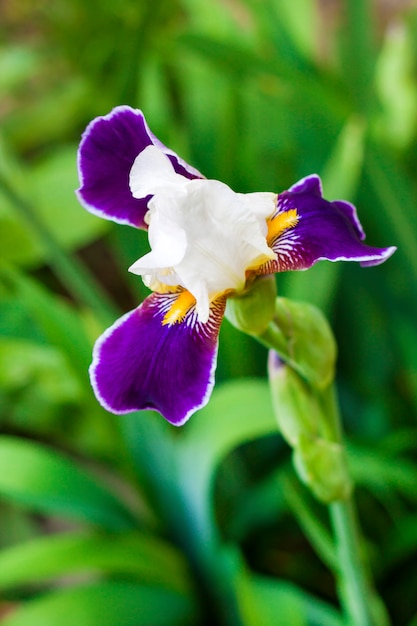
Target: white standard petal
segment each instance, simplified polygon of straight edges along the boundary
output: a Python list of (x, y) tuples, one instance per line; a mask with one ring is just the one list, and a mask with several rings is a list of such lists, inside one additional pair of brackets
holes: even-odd
[[(187, 179), (175, 173), (169, 160), (152, 147), (147, 149), (136, 159), (131, 176), (131, 187), (143, 196), (152, 194), (148, 215), (150, 252), (132, 265), (130, 270), (143, 276), (145, 282), (151, 289), (163, 291), (173, 286), (180, 286), (189, 291), (196, 300), (196, 309), (200, 321), (207, 321), (211, 300), (226, 292), (243, 290), (249, 270), (255, 269), (267, 261), (275, 258), (275, 254), (267, 244), (267, 219), (275, 212), (277, 196), (273, 193), (238, 194), (219, 181), (203, 179)], [(146, 176), (146, 181), (140, 182), (139, 176)]]
[(182, 189), (189, 179), (181, 175), (176, 173), (172, 164), (167, 155), (155, 146), (148, 146), (137, 156), (131, 169), (129, 179), (129, 184), (132, 195), (136, 198), (143, 198), (149, 195), (154, 195), (159, 192), (168, 192), (174, 190), (178, 191)]
[(134, 263), (128, 270), (134, 273), (141, 275), (148, 270), (154, 268), (167, 268), (172, 267), (180, 263), (186, 254), (187, 246), (187, 238), (186, 231), (176, 222), (162, 212), (155, 211), (151, 206), (149, 214), (149, 222), (148, 236), (152, 251)]

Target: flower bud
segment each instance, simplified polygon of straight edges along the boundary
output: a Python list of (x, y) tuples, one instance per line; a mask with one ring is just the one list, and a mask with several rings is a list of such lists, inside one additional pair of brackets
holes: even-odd
[(302, 434), (299, 439), (298, 446), (294, 449), (293, 462), (300, 479), (311, 489), (317, 498), (327, 503), (348, 498), (351, 494), (352, 486), (348, 471), (344, 449), (341, 444), (321, 438), (313, 438)]
[[(310, 385), (321, 390), (328, 386), (334, 377), (336, 354), (336, 344), (330, 327), (325, 317), (319, 309), (308, 303), (296, 302), (279, 296), (276, 300), (274, 319), (267, 331), (259, 338), (266, 343), (271, 343), (270, 347), (277, 349), (281, 357), (293, 367)], [(279, 341), (279, 346), (273, 346), (274, 334)]]
[(352, 488), (347, 469), (343, 447), (338, 443), (327, 438), (327, 419), (319, 399), (320, 391), (315, 390), (305, 382), (297, 372), (281, 360), (277, 353), (271, 350), (269, 354), (268, 363), (269, 378), (274, 412), (282, 435), (293, 449), (293, 462), (300, 479), (309, 487), (317, 498), (325, 502), (347, 498)]
[(227, 301), (225, 316), (238, 329), (250, 335), (258, 335), (264, 332), (273, 318), (275, 309), (276, 285), (274, 276), (270, 275), (256, 278), (246, 290), (238, 295), (229, 297)]
[(298, 445), (301, 435), (314, 438), (320, 434), (320, 424), (324, 419), (317, 399), (312, 390), (298, 374), (281, 360), (277, 353), (271, 350), (268, 357), (268, 368), (270, 387), (274, 411), (280, 431), (288, 443), (294, 448)]

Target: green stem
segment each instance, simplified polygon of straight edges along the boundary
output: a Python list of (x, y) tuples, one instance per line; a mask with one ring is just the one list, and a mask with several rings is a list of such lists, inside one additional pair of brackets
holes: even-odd
[(344, 609), (348, 619), (348, 623), (352, 626), (381, 626), (381, 622), (374, 621), (372, 611), (371, 590), (362, 554), (355, 509), (352, 497), (347, 500), (335, 502), (329, 505), (330, 513), (335, 536), (339, 567), (339, 592)]
[(39, 218), (32, 206), (14, 190), (0, 173), (0, 189), (23, 219), (31, 228), (46, 251), (50, 265), (58, 276), (76, 299), (86, 306), (92, 309), (98, 314), (105, 325), (111, 323), (119, 314), (109, 299), (102, 291), (95, 280), (83, 264), (76, 258), (66, 253), (48, 229)]
[(288, 347), (288, 340), (273, 319), (269, 324), (265, 330), (260, 335), (256, 335), (255, 338), (264, 346), (268, 349), (272, 349), (276, 351), (281, 358), (290, 366), (297, 371), (297, 365), (291, 357)]
[[(388, 626), (389, 622), (385, 609), (373, 586), (368, 565), (366, 561), (353, 494), (346, 499), (334, 502), (329, 505), (329, 510), (335, 538), (338, 561), (337, 575), (339, 592), (342, 604), (350, 626)], [(322, 395), (322, 405), (327, 419), (325, 435), (343, 446), (343, 434), (339, 408), (334, 386), (332, 384)]]
[[(371, 583), (370, 574), (365, 558), (362, 538), (359, 531), (354, 501), (352, 495), (347, 495), (344, 500), (333, 501), (329, 506), (335, 540), (337, 561), (334, 570), (338, 580), (338, 587), (340, 599), (346, 616), (346, 623), (350, 626), (387, 626), (389, 622), (384, 608)], [(343, 436), (339, 408), (334, 386), (330, 384), (323, 390), (311, 389), (321, 406), (323, 419), (320, 425), (320, 437), (329, 442), (333, 442), (343, 447)], [(285, 346), (281, 330), (271, 323), (267, 330), (261, 337), (262, 343), (275, 350), (285, 359), (285, 353), (289, 351)], [(297, 370), (297, 364), (287, 360), (287, 365)], [(346, 493), (351, 493), (347, 488)]]
[(300, 482), (295, 478), (293, 471), (290, 476), (289, 472), (280, 475), (280, 485), (286, 501), (295, 516), (300, 527), (322, 561), (326, 564), (329, 569), (334, 570), (337, 568), (337, 556), (335, 555), (333, 539), (330, 532), (325, 526), (317, 517), (312, 509), (308, 504), (301, 487)]

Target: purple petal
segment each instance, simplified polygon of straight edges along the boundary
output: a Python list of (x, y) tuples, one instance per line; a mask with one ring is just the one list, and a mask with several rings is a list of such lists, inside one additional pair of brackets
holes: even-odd
[(140, 228), (146, 228), (144, 221), (149, 198), (137, 199), (132, 196), (129, 185), (129, 174), (135, 159), (142, 150), (150, 145), (155, 145), (168, 155), (176, 172), (190, 179), (203, 177), (199, 172), (187, 164), (177, 155), (161, 143), (150, 130), (142, 112), (126, 106), (118, 106), (107, 116), (97, 118), (91, 122), (83, 134), (78, 153), (78, 168), (81, 187), (77, 190), (78, 198), (85, 208), (101, 217)]
[(322, 197), (322, 185), (320, 177), (316, 174), (312, 174), (300, 180), (290, 187), (289, 191), (293, 193), (308, 193), (316, 196), (320, 198)]
[(297, 224), (283, 232), (272, 245), (278, 256), (277, 261), (271, 263), (265, 268), (270, 272), (307, 269), (319, 260), (342, 261), (358, 261), (363, 266), (377, 265), (385, 261), (397, 249), (394, 247), (376, 248), (365, 245), (362, 241), (365, 236), (354, 206), (344, 201), (328, 202), (317, 194), (317, 184), (312, 179), (319, 181), (318, 177), (309, 177), (278, 196), (278, 213), (296, 208), (299, 219)]
[(357, 215), (356, 207), (348, 201), (341, 200), (337, 200), (330, 203), (335, 206), (343, 212), (355, 230), (360, 240), (364, 240), (366, 236), (362, 226)]
[(154, 293), (147, 298), (141, 306), (123, 316), (99, 338), (95, 345), (93, 362), (90, 369), (91, 381), (98, 400), (110, 412), (121, 414), (137, 410), (153, 409), (159, 412), (173, 425), (181, 425), (198, 409), (208, 402), (214, 383), (214, 374), (216, 366), (219, 328), (224, 312), (225, 302), (220, 300), (212, 305), (209, 321), (204, 324), (198, 322), (195, 310), (191, 310), (183, 321), (168, 325), (161, 324), (165, 315), (179, 294), (160, 294)]

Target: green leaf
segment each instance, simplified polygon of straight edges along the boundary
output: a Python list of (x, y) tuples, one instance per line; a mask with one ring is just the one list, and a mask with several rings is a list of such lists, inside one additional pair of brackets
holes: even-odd
[(301, 485), (298, 480), (294, 480), (288, 473), (279, 476), (280, 480), (278, 484), (278, 475), (273, 475), (272, 479), (275, 479), (276, 485), (276, 489), (280, 488), (284, 495), (284, 497), (297, 521), (319, 557), (330, 568), (336, 571), (338, 565), (335, 554), (334, 544), (331, 536), (326, 526), (320, 519), (320, 512), (312, 509), (317, 504), (310, 499), (306, 490), (303, 490)]
[(399, 167), (399, 163), (375, 144), (367, 152), (365, 162), (365, 170), (370, 184), (380, 205), (378, 213), (384, 216), (381, 226), (384, 230), (385, 234), (390, 237), (389, 244), (399, 245), (396, 255), (396, 263), (403, 262), (403, 270), (412, 275), (413, 280), (417, 280), (417, 258), (415, 253), (417, 245), (416, 226), (417, 222), (415, 208), (415, 192), (412, 182)]
[(179, 443), (178, 458), (178, 480), (190, 511), (194, 511), (193, 524), (200, 525), (200, 533), (207, 532), (209, 537), (213, 531), (214, 527), (210, 511), (211, 501), (209, 492), (215, 472), (220, 462), (231, 450), (247, 441), (275, 432), (276, 428), (268, 386), (265, 381), (247, 379), (226, 383), (217, 388), (209, 404), (195, 415), (185, 428), (183, 438)]
[(118, 499), (114, 496), (91, 475), (76, 465), (72, 461), (44, 446), (28, 441), (2, 435), (0, 439), (0, 494), (5, 498), (42, 512), (80, 520), (100, 525), (108, 529), (117, 530), (135, 526), (135, 521), (132, 515)]
[(216, 372), (216, 382), (220, 383), (231, 378), (236, 379), (259, 377), (264, 375), (267, 355), (265, 348), (260, 343), (244, 333), (239, 331), (225, 318), (221, 326), (219, 342), (219, 351), (218, 366)]
[(42, 394), (52, 403), (77, 401), (80, 395), (80, 384), (69, 367), (67, 362), (59, 351), (50, 346), (45, 346), (24, 340), (5, 339), (0, 336), (0, 390), (15, 391), (28, 386), (32, 394), (35, 387), (40, 389)]
[(348, 462), (352, 473), (353, 479), (363, 486), (375, 492), (383, 498), (391, 491), (396, 491), (409, 499), (413, 502), (417, 502), (416, 476), (417, 468), (415, 463), (407, 459), (387, 455), (383, 450), (370, 450), (363, 447), (349, 445), (347, 450), (348, 452)]
[(344, 125), (324, 166), (321, 175), (323, 186), (323, 196), (330, 200), (333, 200), (342, 198), (348, 200), (353, 201), (355, 197), (362, 170), (364, 151), (364, 142), (366, 125), (362, 119), (352, 115)]
[(106, 582), (83, 587), (62, 590), (31, 601), (15, 611), (3, 620), (3, 626), (83, 626), (160, 626), (183, 626), (194, 623), (193, 607), (189, 599), (184, 596), (156, 587), (126, 582)]
[(80, 260), (65, 251), (61, 245), (59, 239), (49, 226), (45, 224), (42, 217), (38, 215), (36, 208), (16, 190), (20, 187), (13, 185), (0, 171), (0, 193), (14, 208), (35, 235), (38, 241), (42, 243), (50, 266), (76, 300), (78, 300), (94, 310), (100, 315), (105, 323), (110, 323), (116, 313), (116, 309), (108, 297), (87, 268)]
[(415, 126), (414, 122), (417, 112), (417, 84), (414, 69), (415, 58), (413, 54), (414, 34), (400, 22), (393, 28), (387, 29), (383, 46), (378, 59), (376, 75), (376, 85), (382, 105), (377, 121), (377, 127), (379, 135), (387, 138), (395, 146), (399, 148), (407, 147), (413, 140), (415, 136)]
[(66, 418), (71, 420), (74, 432), (75, 423), (79, 417), (79, 409), (83, 404), (86, 395), (77, 377), (62, 353), (56, 348), (31, 341), (0, 337), (0, 422), (2, 426), (13, 431), (20, 429), (26, 432), (41, 434), (49, 439), (61, 438), (67, 425)]
[(345, 18), (341, 23), (341, 31), (339, 35), (339, 41), (341, 45), (343, 76), (350, 89), (350, 96), (359, 112), (368, 113), (371, 109), (374, 94), (373, 89), (374, 85), (373, 76), (376, 56), (375, 35), (375, 21), (373, 15), (371, 0), (349, 0), (344, 3)]
[(417, 616), (416, 614), (412, 620), (411, 620), (407, 626), (417, 626)]
[[(105, 220), (101, 220), (90, 214), (80, 206), (75, 195), (75, 189), (79, 186), (76, 170), (76, 146), (67, 146), (54, 153), (28, 171), (24, 172), (25, 190), (30, 195), (31, 203), (35, 209), (38, 217), (50, 231), (63, 248), (72, 249), (85, 245), (109, 229)], [(4, 196), (0, 195), (0, 245), (4, 260), (26, 265), (40, 264), (46, 257), (46, 252), (41, 243), (33, 235), (30, 225), (24, 222)]]
[(252, 591), (255, 595), (258, 605), (262, 612), (262, 626), (274, 626), (278, 624), (282, 626), (343, 626), (344, 622), (341, 616), (333, 607), (309, 594), (293, 584), (288, 582), (255, 575), (252, 579)]
[(328, 261), (323, 261), (310, 268), (307, 272), (297, 271), (292, 272), (285, 276), (285, 288), (281, 291), (288, 299), (304, 301), (316, 306), (326, 313), (331, 312), (334, 304), (339, 280), (341, 272), (341, 263), (332, 263)]
[(263, 480), (258, 481), (252, 485), (245, 485), (241, 497), (237, 499), (230, 514), (229, 518), (223, 521), (223, 526), (225, 535), (240, 543), (248, 536), (258, 530), (277, 523), (288, 512), (288, 508), (284, 495), (282, 487), (282, 474), (285, 469), (285, 463), (283, 468), (281, 467)]
[(31, 199), (34, 205), (39, 211), (39, 215), (44, 223), (56, 237), (63, 247), (70, 248), (79, 247), (85, 245), (108, 229), (108, 222), (98, 219), (81, 206), (75, 194), (75, 190), (79, 185), (76, 166), (77, 150), (77, 145), (64, 146), (52, 153), (35, 167), (31, 169), (28, 181), (29, 188), (32, 190)]
[(26, 314), (26, 324), (33, 320), (47, 341), (61, 350), (67, 356), (75, 371), (85, 383), (87, 369), (91, 361), (91, 345), (79, 316), (63, 301), (51, 295), (33, 279), (25, 276), (17, 270), (5, 265), (0, 265), (0, 295), (16, 309), (23, 308)]
[(40, 582), (54, 577), (76, 573), (93, 572), (130, 575), (146, 583), (154, 584), (183, 593), (189, 588), (187, 572), (184, 560), (179, 553), (167, 543), (150, 535), (137, 532), (110, 534), (91, 534), (71, 533), (41, 537), (3, 550), (0, 554), (0, 589), (7, 589)]
[[(275, 64), (285, 71), (293, 71), (296, 82), (300, 77), (294, 73), (300, 70), (308, 75), (313, 67), (305, 54), (307, 42), (305, 36), (307, 29), (307, 24), (314, 33), (317, 13), (314, 6), (302, 0), (296, 0), (292, 2), (288, 0), (283, 0), (279, 3), (269, 2), (257, 3), (255, 15), (262, 28), (262, 36), (272, 44)], [(298, 17), (303, 10), (303, 21)]]
[[(35, 354), (42, 350), (60, 364), (60, 370), (53, 373), (51, 367), (47, 388), (39, 384), (46, 382), (44, 377), (29, 377), (28, 365), (33, 359), (33, 354), (25, 361), (22, 347), (15, 343), (14, 366), (20, 377), (26, 370), (28, 385), (20, 390), (23, 402), (17, 401), (13, 409), (5, 412), (11, 422), (18, 416), (25, 422), (24, 427), (39, 434), (40, 428), (45, 434), (49, 431), (48, 438), (57, 436), (60, 441), (65, 441), (79, 450), (109, 454), (113, 456), (120, 454), (115, 443), (120, 441), (119, 423), (97, 403), (90, 385), (88, 370), (92, 357), (92, 342), (87, 335), (84, 319), (80, 312), (59, 297), (47, 291), (35, 280), (17, 270), (0, 264), (0, 334), (21, 343), (23, 338), (32, 340)], [(66, 393), (68, 403), (63, 412), (47, 401), (48, 397), (56, 396), (59, 389)], [(97, 335), (99, 330), (97, 322), (93, 318), (91, 334)], [(53, 388), (53, 376), (63, 376), (60, 384)], [(71, 429), (65, 423), (65, 417), (71, 420)], [(12, 373), (4, 371), (3, 376), (6, 380)], [(76, 392), (69, 394), (71, 383)], [(7, 403), (17, 400), (9, 396)], [(48, 402), (42, 407), (42, 400)], [(23, 358), (18, 362), (19, 354)]]
[(229, 37), (223, 40), (216, 36), (207, 35), (201, 32), (187, 32), (179, 38), (179, 43), (187, 47), (192, 51), (201, 55), (217, 65), (217, 69), (222, 69), (230, 74), (229, 78), (233, 80), (242, 80), (254, 73), (264, 70), (269, 66), (242, 40), (238, 41), (231, 41)]
[(411, 557), (417, 553), (417, 515), (413, 513), (404, 516), (397, 520), (395, 525), (391, 531), (385, 543), (386, 547), (382, 556), (384, 569), (390, 569), (394, 567), (400, 568), (402, 562), (405, 563), (411, 559)]
[[(13, 107), (7, 119), (7, 135), (20, 152), (27, 153), (58, 141), (63, 145), (65, 140), (70, 134), (78, 133), (74, 128), (83, 116), (83, 111), (90, 106), (92, 95), (91, 84), (81, 76), (78, 72), (74, 75), (66, 74), (62, 75), (62, 65), (58, 71), (59, 63), (66, 59), (57, 55), (57, 47), (53, 44), (42, 60), (44, 68), (46, 62), (49, 66), (45, 71), (49, 77), (48, 82), (44, 82), (46, 77), (41, 77), (42, 84), (47, 87), (30, 93), (26, 92), (20, 106)], [(51, 79), (51, 70), (59, 73), (61, 80), (57, 81)], [(58, 60), (58, 66), (52, 67), (56, 56)]]
[[(321, 171), (321, 177), (323, 185), (323, 194), (326, 199), (332, 200), (342, 198), (354, 201), (363, 165), (364, 139), (365, 124), (359, 117), (350, 117), (343, 127)], [(290, 299), (307, 301), (327, 312), (331, 310), (337, 289), (341, 271), (341, 264), (327, 262), (318, 264), (306, 272), (291, 272), (287, 278), (287, 286), (284, 294)]]
[(4, 98), (4, 94), (15, 89), (28, 82), (39, 68), (40, 64), (40, 58), (33, 48), (19, 44), (11, 45), (9, 44), (0, 48), (0, 90)]
[(253, 379), (247, 379), (226, 383), (217, 388), (209, 404), (200, 411), (186, 426), (181, 444), (181, 451), (178, 455), (184, 471), (185, 477), (193, 482), (197, 491), (207, 487), (215, 469), (223, 457), (234, 448), (250, 440), (276, 431), (276, 427), (268, 385), (265, 381)]

